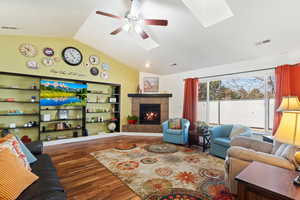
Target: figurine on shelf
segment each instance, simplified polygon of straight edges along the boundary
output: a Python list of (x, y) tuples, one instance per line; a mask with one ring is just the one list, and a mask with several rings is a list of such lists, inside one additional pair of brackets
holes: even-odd
[(35, 102), (36, 100), (36, 96), (31, 96), (31, 102)]

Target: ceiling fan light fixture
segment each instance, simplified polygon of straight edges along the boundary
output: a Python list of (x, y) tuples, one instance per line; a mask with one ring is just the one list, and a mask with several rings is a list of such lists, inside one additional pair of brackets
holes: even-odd
[(126, 23), (122, 28), (124, 29), (122, 30), (129, 32), (131, 28), (131, 25), (128, 23)]
[(182, 0), (185, 5), (190, 9), (193, 14), (202, 24), (205, 28), (214, 25), (231, 17), (235, 15), (233, 13), (232, 11), (226, 1), (227, 0)]

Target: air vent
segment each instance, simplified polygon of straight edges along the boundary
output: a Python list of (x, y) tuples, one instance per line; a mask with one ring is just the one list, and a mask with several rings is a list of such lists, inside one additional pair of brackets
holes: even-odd
[(271, 42), (271, 40), (269, 39), (265, 39), (267, 40), (260, 41), (255, 43), (256, 46), (259, 46), (267, 44)]
[(13, 26), (1, 26), (1, 29), (8, 30), (18, 30), (18, 28)]

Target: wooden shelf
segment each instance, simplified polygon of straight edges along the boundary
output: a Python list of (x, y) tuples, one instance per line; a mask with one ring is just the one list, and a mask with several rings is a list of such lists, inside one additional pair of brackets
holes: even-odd
[(35, 89), (25, 88), (18, 88), (4, 87), (0, 87), (0, 89), (11, 90), (16, 90), (31, 91), (41, 91), (39, 89)]
[(0, 127), (0, 129), (26, 129), (35, 128), (39, 128), (39, 126), (27, 127), (21, 126), (17, 126), (16, 128), (2, 127)]
[(39, 116), (39, 114), (37, 113), (27, 113), (29, 114), (23, 113), (25, 114), (0, 114), (0, 116)]
[(103, 102), (87, 102), (87, 104), (120, 104), (118, 103), (104, 102)]
[(95, 93), (92, 91), (88, 91), (88, 94), (103, 95), (111, 95), (111, 93)]
[(79, 108), (75, 109), (77, 108), (70, 109), (72, 108), (68, 109), (67, 108), (65, 109), (63, 108), (55, 109), (50, 108), (52, 109), (41, 109), (41, 111), (50, 111), (63, 110), (76, 110), (81, 111), (82, 109), (83, 108), (77, 109)]
[(70, 131), (75, 130), (82, 130), (82, 128), (70, 128), (70, 129), (56, 130), (47, 130), (43, 132), (42, 130), (41, 133), (45, 133), (58, 132)]
[(83, 119), (54, 119), (56, 120), (45, 121), (41, 121), (41, 123), (55, 122), (66, 121), (80, 121)]
[(35, 104), (39, 104), (39, 101), (34, 102), (28, 101), (0, 101), (0, 102), (7, 103), (22, 103)]
[(85, 122), (88, 124), (101, 123), (115, 122), (117, 121), (114, 120), (105, 120), (101, 122)]
[(98, 114), (96, 113), (101, 114), (110, 114), (108, 113), (112, 114), (116, 114), (120, 112), (86, 112), (86, 114)]

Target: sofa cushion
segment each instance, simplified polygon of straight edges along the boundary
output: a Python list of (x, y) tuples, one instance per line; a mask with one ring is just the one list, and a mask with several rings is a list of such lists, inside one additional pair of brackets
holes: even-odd
[[(53, 197), (58, 193), (60, 197), (64, 197), (64, 190), (59, 181), (59, 178), (57, 177), (56, 170), (53, 165), (50, 157), (46, 154), (42, 154), (37, 156), (38, 161), (34, 163), (31, 166), (33, 174), (34, 173), (39, 176), (39, 180), (38, 180), (29, 187), (19, 196), (18, 200), (29, 200), (40, 199), (44, 200), (57, 199)], [(62, 198), (60, 199), (64, 199), (66, 198)], [(56, 198), (59, 199), (61, 198)]]
[(171, 134), (177, 135), (181, 135), (182, 134), (182, 130), (174, 129), (167, 129), (166, 133)]
[(20, 194), (34, 182), (39, 178), (36, 175), (29, 171), (25, 168), (23, 163), (10, 149), (6, 148), (5, 148), (1, 150), (0, 151), (0, 199), (5, 200), (13, 200), (17, 198)]
[(230, 147), (230, 140), (231, 142), (230, 138), (225, 138), (221, 137), (223, 138), (216, 138), (214, 139), (214, 143), (217, 144), (227, 147)]

